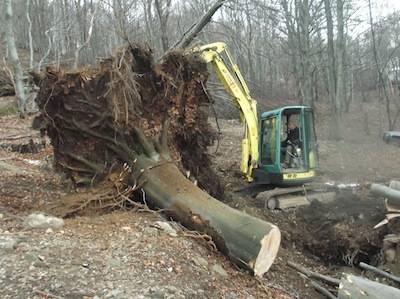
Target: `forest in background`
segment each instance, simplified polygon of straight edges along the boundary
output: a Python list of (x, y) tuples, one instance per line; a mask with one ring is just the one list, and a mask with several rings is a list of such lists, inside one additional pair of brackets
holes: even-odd
[[(341, 139), (341, 116), (348, 111), (352, 100), (362, 108), (370, 104), (381, 106), (385, 129), (392, 130), (398, 128), (400, 116), (400, 92), (399, 83), (400, 67), (399, 12), (394, 9), (382, 16), (377, 13), (380, 1), (372, 0), (227, 0), (193, 44), (199, 45), (216, 41), (227, 43), (262, 110), (286, 101), (314, 106), (320, 103), (330, 107), (332, 118), (332, 138)], [(107, 56), (126, 42), (139, 42), (149, 46), (157, 57), (169, 49), (215, 1), (207, 0), (178, 1), (166, 0), (8, 0), (3, 2), (1, 11), (6, 11), (6, 3), (12, 3), (12, 30), (8, 32), (7, 14), (1, 14), (0, 38), (8, 42), (7, 34), (13, 33), (24, 71), (39, 70), (48, 65), (75, 68), (95, 64), (97, 58)], [(230, 111), (224, 107), (230, 102), (217, 82), (210, 82), (209, 86), (218, 105), (225, 108), (219, 110)], [(5, 42), (2, 47), (4, 58), (1, 62), (2, 70), (10, 69), (9, 53)]]

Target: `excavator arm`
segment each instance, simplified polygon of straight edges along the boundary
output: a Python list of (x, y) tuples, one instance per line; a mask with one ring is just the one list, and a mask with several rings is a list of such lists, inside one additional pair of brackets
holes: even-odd
[(242, 152), (241, 167), (241, 171), (250, 183), (253, 179), (253, 169), (257, 167), (259, 155), (259, 139), (256, 101), (251, 98), (249, 90), (245, 81), (238, 67), (233, 61), (225, 43), (218, 42), (194, 48), (191, 51), (198, 54), (208, 63), (212, 65), (219, 79), (222, 83), (225, 89), (231, 96), (233, 102), (240, 112), (241, 122), (245, 125), (245, 130), (241, 145)]

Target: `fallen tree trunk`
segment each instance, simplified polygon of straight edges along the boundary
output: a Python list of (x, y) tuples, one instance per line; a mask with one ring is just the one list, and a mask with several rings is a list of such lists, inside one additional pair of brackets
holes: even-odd
[[(187, 177), (215, 196), (221, 196), (221, 188), (218, 179), (212, 170), (206, 147), (214, 140), (214, 134), (207, 122), (209, 100), (204, 88), (207, 77), (206, 65), (196, 58), (173, 52), (165, 56), (161, 64), (154, 66), (150, 52), (138, 46), (130, 46), (119, 51), (115, 57), (103, 61), (99, 69), (69, 73), (49, 69), (44, 73), (34, 75), (40, 89), (37, 100), (41, 113), (35, 122), (40, 129), (46, 131), (54, 148), (55, 166), (65, 172), (77, 185), (90, 185), (114, 178), (109, 191), (103, 187), (96, 205), (100, 206), (114, 196), (116, 202), (127, 199), (132, 195), (142, 199), (151, 206), (162, 209), (166, 215), (175, 219), (189, 228), (210, 235), (219, 249), (238, 264), (252, 270), (259, 277), (268, 270), (277, 254), (280, 242), (280, 232), (276, 226), (233, 209), (220, 202), (193, 184)], [(75, 211), (94, 203), (90, 201), (77, 206), (69, 205)]]
[(278, 252), (281, 237), (279, 229), (271, 224), (229, 207), (204, 192), (183, 176), (174, 164), (166, 163), (158, 167), (153, 168), (144, 176), (147, 182), (143, 187), (152, 204), (165, 210), (167, 214), (187, 227), (207, 234), (211, 236), (219, 249), (226, 254), (238, 264), (251, 269), (255, 275), (262, 276), (272, 264)]
[(382, 270), (368, 264), (362, 262), (358, 265), (365, 270), (368, 270), (384, 277), (394, 281), (398, 283), (400, 283), (400, 277), (394, 275)]
[(342, 278), (339, 288), (338, 295), (338, 299), (371, 299), (394, 298), (400, 298), (400, 290), (396, 288), (392, 287), (379, 283), (360, 277), (348, 274), (345, 274)]
[(389, 200), (393, 202), (393, 203), (400, 204), (400, 191), (390, 187), (384, 186), (386, 185), (377, 184), (373, 183), (372, 185), (371, 183), (371, 192), (374, 194), (385, 197)]

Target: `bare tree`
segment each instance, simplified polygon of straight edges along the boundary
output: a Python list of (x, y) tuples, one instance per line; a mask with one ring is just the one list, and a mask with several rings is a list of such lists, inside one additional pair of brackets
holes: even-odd
[(154, 41), (154, 36), (153, 29), (151, 24), (153, 23), (153, 10), (152, 12), (153, 3), (152, 5), (153, 0), (142, 0), (144, 21), (146, 26), (146, 35), (149, 43), (152, 44)]
[(382, 102), (384, 97), (385, 103), (386, 113), (388, 122), (388, 126), (389, 130), (393, 129), (394, 125), (391, 114), (391, 103), (387, 88), (386, 83), (384, 79), (384, 72), (383, 68), (385, 67), (380, 62), (379, 55), (378, 55), (376, 38), (374, 25), (373, 21), (372, 12), (371, 0), (368, 0), (369, 15), (370, 25), (370, 29), (372, 41), (372, 47), (374, 60), (376, 69), (378, 76), (378, 84), (379, 96)]
[(37, 66), (37, 70), (40, 71), (43, 63), (47, 58), (49, 56), (52, 49), (52, 38), (50, 34), (51, 34), (52, 28), (51, 28), (47, 30), (46, 29), (45, 34), (48, 39), (48, 47), (46, 52), (43, 56), (39, 62)]
[(13, 27), (13, 17), (12, 0), (5, 0), (5, 13), (6, 35), (6, 40), (13, 69), (14, 82), (15, 86), (15, 92), (19, 110), (21, 117), (25, 117), (26, 113), (26, 104), (27, 98), (25, 92), (23, 80), (23, 73), (17, 50), (14, 34)]
[(88, 31), (86, 38), (82, 44), (78, 46), (75, 52), (74, 68), (77, 69), (79, 64), (79, 59), (80, 53), (89, 43), (93, 33), (93, 30), (94, 22), (97, 10), (100, 2), (98, 2), (94, 10), (91, 14), (90, 23)]
[[(341, 123), (342, 107), (345, 100), (345, 81), (344, 83), (345, 75), (345, 68), (344, 64), (345, 60), (345, 49), (344, 26), (344, 16), (343, 18), (344, 10), (344, 0), (336, 0), (337, 7), (336, 11), (337, 15), (337, 41), (336, 45), (337, 55), (337, 67), (336, 74), (337, 78), (336, 93), (335, 106), (336, 116), (339, 120), (339, 123)], [(338, 137), (340, 137), (340, 130), (338, 133)]]
[(167, 32), (168, 28), (168, 22), (170, 14), (171, 5), (172, 1), (170, 0), (154, 0), (155, 9), (156, 9), (159, 20), (160, 28), (161, 40), (163, 51), (164, 52), (166, 52), (169, 48), (169, 41)]
[(341, 139), (341, 119), (345, 94), (345, 70), (344, 66), (345, 56), (344, 21), (343, 13), (344, 7), (344, 0), (336, 0), (337, 30), (336, 48), (334, 44), (334, 23), (332, 11), (332, 0), (324, 0), (326, 22), (327, 24), (327, 37), (328, 75), (328, 92), (332, 110), (331, 119), (332, 117), (331, 136), (332, 138), (337, 140)]
[(27, 2), (26, 7), (27, 5), (26, 11), (26, 15), (29, 26), (28, 31), (29, 44), (30, 56), (30, 64), (29, 66), (31, 70), (33, 67), (33, 49), (32, 32), (32, 22), (30, 16), (30, 0), (27, 0)]
[(282, 8), (285, 27), (283, 31), (287, 36), (287, 50), (291, 57), (293, 72), (295, 76), (299, 95), (302, 103), (313, 106), (313, 88), (312, 83), (315, 71), (313, 64), (314, 57), (319, 51), (315, 50), (320, 46), (317, 44), (312, 44), (313, 35), (318, 33), (319, 29), (318, 21), (320, 8), (320, 1), (297, 0), (293, 1), (287, 0), (281, 0), (280, 4)]

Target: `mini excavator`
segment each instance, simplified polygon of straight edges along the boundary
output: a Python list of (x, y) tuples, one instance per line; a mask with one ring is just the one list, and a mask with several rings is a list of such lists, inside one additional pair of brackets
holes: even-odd
[[(234, 62), (225, 43), (217, 42), (190, 49), (190, 51), (201, 56), (204, 61), (212, 65), (217, 76), (230, 96), (235, 106), (239, 109), (241, 121), (244, 125), (244, 136), (241, 142), (241, 164), (240, 168), (244, 178), (253, 185), (261, 185), (266, 187), (267, 191), (259, 193), (256, 198), (264, 198), (266, 206), (271, 209), (307, 204), (312, 198), (305, 184), (311, 182), (316, 176), (316, 171), (318, 167), (318, 155), (313, 113), (312, 108), (305, 106), (287, 106), (262, 113), (258, 122), (257, 103), (250, 95), (249, 89), (238, 67)], [(289, 140), (290, 135), (295, 135), (295, 140)], [(324, 194), (327, 199), (332, 196)], [(297, 134), (292, 134), (295, 129)], [(285, 187), (273, 189), (273, 187)]]

